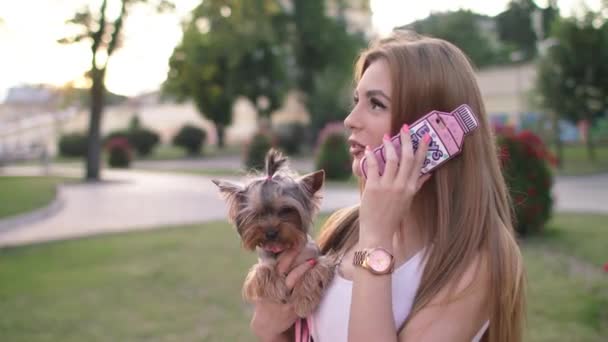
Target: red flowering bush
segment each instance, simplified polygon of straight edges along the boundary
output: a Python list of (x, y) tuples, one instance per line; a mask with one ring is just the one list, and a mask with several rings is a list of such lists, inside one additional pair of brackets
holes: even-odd
[(315, 153), (315, 163), (316, 169), (323, 169), (327, 179), (348, 179), (352, 172), (351, 167), (352, 163), (349, 151), (348, 141), (343, 123), (339, 122), (328, 123), (320, 133)]
[(128, 168), (131, 162), (133, 154), (133, 149), (127, 138), (123, 137), (114, 137), (107, 142), (105, 147), (109, 154), (108, 160), (108, 164), (112, 167), (117, 168)]
[(495, 129), (496, 133), (500, 159), (504, 176), (515, 208), (515, 228), (521, 235), (525, 235), (541, 231), (551, 215), (553, 204), (551, 192), (553, 181), (553, 175), (549, 165), (555, 163), (555, 159), (541, 139), (531, 131), (524, 131), (517, 133), (507, 129)]

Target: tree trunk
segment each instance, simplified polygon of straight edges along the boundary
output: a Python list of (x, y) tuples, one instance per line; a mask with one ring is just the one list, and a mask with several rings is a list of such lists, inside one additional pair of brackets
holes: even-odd
[(217, 122), (216, 127), (218, 139), (218, 148), (220, 149), (224, 149), (225, 145), (225, 140), (224, 142), (225, 136), (225, 128), (224, 124), (218, 123)]
[(556, 148), (557, 158), (557, 168), (562, 170), (563, 166), (563, 145), (561, 139), (561, 131), (559, 125), (559, 117), (557, 113), (558, 112), (553, 111), (552, 116), (553, 125), (554, 139), (554, 143)]
[(101, 122), (103, 112), (104, 96), (105, 88), (104, 83), (105, 69), (98, 69), (93, 66), (92, 73), (92, 85), (90, 95), (91, 99), (90, 108), (90, 117), (87, 148), (86, 171), (86, 181), (98, 181), (100, 178), (100, 170), (101, 148), (100, 134)]
[(588, 156), (588, 160), (592, 163), (596, 163), (595, 148), (591, 134), (591, 125), (592, 121), (591, 119), (591, 115), (586, 115), (585, 120), (587, 123), (585, 130), (586, 130), (585, 135), (585, 142)]

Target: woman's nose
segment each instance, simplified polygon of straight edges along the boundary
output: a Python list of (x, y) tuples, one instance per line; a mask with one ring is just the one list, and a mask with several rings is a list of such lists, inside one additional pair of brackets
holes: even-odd
[(347, 129), (352, 130), (353, 130), (360, 126), (358, 123), (358, 119), (356, 117), (356, 108), (354, 108), (348, 115), (344, 120), (344, 125)]

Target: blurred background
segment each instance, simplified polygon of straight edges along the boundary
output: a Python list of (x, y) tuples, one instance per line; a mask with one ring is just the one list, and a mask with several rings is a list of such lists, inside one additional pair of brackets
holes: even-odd
[(1, 341), (136, 341), (252, 341), (248, 326), (252, 309), (240, 299), (240, 285), (256, 257), (241, 250), (238, 237), (225, 220), (226, 211), (211, 178), (238, 179), (260, 168), (266, 150), (276, 146), (289, 156), (293, 167), (303, 174), (323, 167), (327, 175), (322, 210), (316, 224), (317, 231), (331, 212), (359, 201), (342, 121), (352, 107), (353, 67), (357, 54), (375, 39), (388, 35), (393, 29), (408, 30), (448, 40), (462, 49), (471, 59), (497, 141), (497, 152), (511, 193), (519, 236), (528, 272), (529, 308), (526, 341), (608, 341), (608, 130), (608, 0), (464, 0), (460, 1), (344, 0), (23, 0), (0, 2), (0, 312)]

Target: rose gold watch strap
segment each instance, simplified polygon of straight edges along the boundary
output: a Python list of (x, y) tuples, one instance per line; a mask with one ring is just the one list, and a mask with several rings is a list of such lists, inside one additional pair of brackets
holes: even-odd
[(353, 261), (353, 265), (360, 266), (362, 266), (368, 253), (367, 250), (362, 250), (360, 251), (356, 251), (354, 254)]

